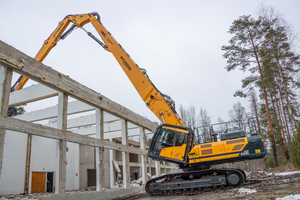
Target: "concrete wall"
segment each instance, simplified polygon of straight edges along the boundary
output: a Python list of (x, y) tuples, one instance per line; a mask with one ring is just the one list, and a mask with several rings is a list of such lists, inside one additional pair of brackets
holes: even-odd
[[(87, 169), (94, 169), (95, 167), (94, 158), (95, 160), (94, 152), (94, 148), (90, 146), (84, 145), (80, 145), (79, 156), (80, 154), (80, 162), (79, 169), (80, 173), (79, 174), (80, 184), (79, 188), (82, 189), (86, 189), (87, 187)], [(104, 153), (104, 187), (106, 188), (110, 188), (110, 174), (109, 169), (110, 171), (109, 150), (105, 148)]]
[(3, 164), (1, 172), (0, 187), (0, 195), (19, 194), (24, 192), (24, 185), (25, 163), (26, 154), (27, 134), (22, 133), (10, 131), (6, 131), (5, 140), (3, 159)]
[(53, 172), (57, 173), (55, 170), (55, 165), (56, 153), (55, 149), (57, 142), (57, 140), (36, 136), (32, 136), (32, 141), (31, 162), (31, 171), (38, 171)]
[(67, 142), (67, 146), (69, 149), (66, 156), (67, 156), (66, 176), (66, 190), (74, 190), (79, 189), (79, 182), (80, 184), (79, 173), (80, 166), (79, 159), (79, 144)]
[[(3, 159), (3, 167), (1, 172), (0, 187), (0, 195), (19, 194), (24, 192), (25, 163), (26, 154), (27, 134), (19, 133), (20, 132), (7, 131), (5, 138), (4, 154)], [(31, 166), (29, 181), (29, 191), (31, 191), (31, 182), (32, 172), (54, 172), (54, 179), (55, 177), (55, 173), (58, 173), (55, 165), (56, 163), (56, 153), (55, 148), (57, 144), (57, 140), (36, 136), (32, 136)], [(67, 153), (67, 171), (66, 190), (74, 190), (79, 189), (79, 144), (69, 143), (68, 141), (67, 146), (69, 149)]]
[[(29, 186), (31, 192), (31, 182), (32, 172), (54, 172), (54, 183), (55, 181), (55, 174), (58, 173), (57, 162), (58, 164), (58, 157), (59, 152), (56, 151), (58, 143), (59, 144), (57, 140), (37, 136), (33, 136), (32, 139), (31, 165), (31, 172)], [(66, 175), (66, 190), (74, 190), (79, 189), (79, 146), (80, 145), (68, 142), (67, 144), (68, 150), (66, 156), (67, 156)], [(76, 175), (77, 172), (77, 177)]]
[(95, 167), (94, 151), (94, 147), (89, 146), (85, 145), (80, 145), (80, 189), (86, 189), (87, 187), (87, 169), (94, 169)]
[[(3, 168), (1, 173), (0, 186), (0, 195), (16, 194), (24, 192), (24, 182), (25, 166), (27, 135), (22, 133), (7, 131), (5, 139), (4, 157)], [(94, 152), (94, 147), (67, 142), (68, 152), (67, 150), (66, 189), (67, 190), (87, 189), (87, 169), (95, 169)], [(29, 190), (31, 193), (32, 172), (54, 172), (54, 180), (55, 178), (55, 173), (59, 173), (56, 167), (57, 162), (56, 157), (58, 152), (54, 151), (57, 149), (58, 141), (56, 140), (37, 136), (33, 136), (32, 139), (31, 165), (29, 186)], [(109, 158), (109, 150), (104, 150), (104, 187), (108, 188), (110, 187)], [(130, 167), (131, 174), (137, 172), (139, 177), (141, 176), (141, 167)], [(140, 162), (139, 156), (130, 153), (131, 161), (134, 162)], [(122, 156), (120, 151), (115, 151), (117, 160), (122, 161)], [(162, 173), (169, 173), (174, 169), (162, 169)], [(155, 168), (152, 168), (152, 175), (155, 175)]]
[(32, 140), (31, 161), (30, 173), (29, 182), (29, 191), (31, 194), (32, 173), (33, 172), (54, 172), (54, 183), (55, 181), (55, 174), (58, 173), (58, 169), (56, 169), (56, 164), (58, 161), (56, 160), (57, 154), (56, 150), (56, 146), (58, 142), (57, 140), (47, 138), (36, 136), (32, 136)]
[[(0, 195), (16, 194), (24, 192), (24, 184), (25, 164), (26, 152), (27, 134), (17, 132), (7, 131), (5, 139), (4, 157), (3, 168), (1, 172), (0, 187)], [(86, 145), (81, 145), (73, 143), (67, 142), (68, 152), (67, 150), (66, 181), (66, 190), (87, 189), (87, 169), (95, 169), (95, 154), (94, 147)], [(59, 153), (57, 150), (58, 140), (37, 136), (33, 136), (32, 139), (31, 164), (29, 182), (29, 192), (31, 192), (32, 172), (54, 172), (54, 183), (55, 181), (55, 174), (58, 173), (57, 162), (58, 164), (57, 155)], [(104, 188), (110, 188), (110, 175), (109, 171), (110, 166), (109, 155), (109, 150), (105, 148), (104, 155)], [(138, 173), (138, 178), (140, 178), (142, 173), (141, 171), (141, 167), (136, 167), (130, 166), (131, 180), (134, 179), (133, 173)], [(140, 162), (140, 157), (135, 154), (130, 154), (130, 161), (134, 163)], [(115, 151), (115, 155), (118, 161), (122, 161), (122, 153), (119, 151)], [(161, 169), (163, 174), (164, 172), (170, 173), (173, 169)], [(155, 168), (152, 168), (151, 174), (155, 176)]]
[(116, 161), (122, 161), (122, 152), (120, 151), (115, 151), (116, 159), (115, 157)]

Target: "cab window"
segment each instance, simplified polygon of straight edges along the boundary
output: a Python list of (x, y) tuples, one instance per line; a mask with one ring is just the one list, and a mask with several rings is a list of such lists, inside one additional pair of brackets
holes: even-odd
[(170, 145), (173, 145), (174, 136), (174, 132), (170, 131), (165, 129), (164, 131), (163, 129), (163, 132), (159, 141), (159, 142)]
[(176, 146), (182, 146), (184, 144), (185, 136), (187, 134), (178, 132), (176, 136), (175, 145)]

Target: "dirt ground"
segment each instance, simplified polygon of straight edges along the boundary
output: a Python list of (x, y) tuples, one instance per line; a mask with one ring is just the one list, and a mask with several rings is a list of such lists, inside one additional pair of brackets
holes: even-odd
[[(246, 183), (243, 187), (239, 188), (226, 188), (222, 190), (220, 189), (208, 192), (204, 192), (200, 194), (193, 196), (181, 196), (155, 197), (148, 197), (137, 198), (140, 200), (195, 200), (201, 199), (214, 200), (243, 199), (259, 200), (264, 199), (275, 199), (279, 198), (286, 197), (285, 199), (300, 199), (300, 172), (294, 173), (280, 173), (274, 174), (268, 173), (260, 173), (256, 172), (248, 175), (247, 180), (260, 180), (263, 182), (257, 183)], [(295, 196), (288, 196), (293, 195)]]
[[(222, 200), (235, 199), (262, 200), (269, 199), (273, 200), (285, 197), (284, 200), (300, 200), (300, 171), (295, 172), (273, 173), (257, 172), (248, 174), (247, 179), (248, 180), (243, 187), (237, 188), (228, 187), (224, 189), (219, 189), (208, 192), (204, 192), (200, 194), (192, 196), (183, 196), (175, 195), (177, 196), (157, 197), (150, 197), (142, 193), (135, 195), (125, 197), (117, 198), (118, 200), (125, 199), (153, 200), (196, 200), (200, 199), (209, 200)], [(13, 199), (29, 199), (33, 200), (42, 199), (54, 195), (53, 193), (45, 193), (47, 194), (39, 193), (41, 194), (18, 195), (14, 195), (0, 196), (0, 200)], [(77, 191), (74, 193), (79, 192), (84, 193), (89, 191)], [(59, 199), (59, 195), (55, 196)], [(72, 191), (67, 193), (73, 193)], [(293, 195), (295, 196), (288, 196)]]

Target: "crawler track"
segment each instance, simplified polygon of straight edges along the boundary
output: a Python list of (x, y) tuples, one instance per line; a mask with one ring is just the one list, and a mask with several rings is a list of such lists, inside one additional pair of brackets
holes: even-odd
[(150, 180), (146, 183), (145, 190), (148, 195), (153, 196), (161, 196), (184, 195), (195, 195), (203, 192), (221, 188), (222, 189), (228, 186), (239, 187), (245, 184), (246, 178), (244, 171), (237, 169), (209, 169), (205, 170), (201, 170), (188, 172), (184, 172), (164, 175)]

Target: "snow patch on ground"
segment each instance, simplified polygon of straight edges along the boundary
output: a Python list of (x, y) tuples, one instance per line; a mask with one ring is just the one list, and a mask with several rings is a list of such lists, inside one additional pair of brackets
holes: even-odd
[(294, 195), (290, 195), (282, 198), (278, 198), (275, 200), (299, 200), (300, 198), (300, 194), (296, 194)]
[(239, 193), (246, 194), (256, 193), (258, 191), (254, 189), (250, 189), (240, 188), (238, 191)]
[(300, 171), (292, 171), (294, 172), (289, 172), (275, 173), (267, 173), (268, 176), (274, 176), (272, 175), (281, 176), (285, 176), (293, 174), (300, 173)]

